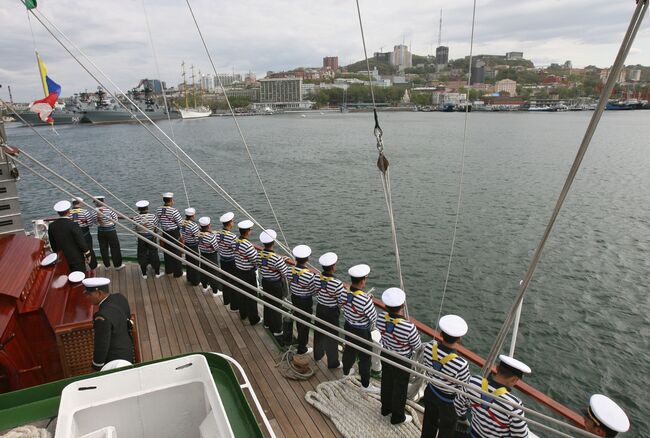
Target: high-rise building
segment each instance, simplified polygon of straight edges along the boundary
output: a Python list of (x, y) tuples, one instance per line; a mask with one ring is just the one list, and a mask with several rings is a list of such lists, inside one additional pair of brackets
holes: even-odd
[(380, 63), (391, 63), (392, 56), (393, 52), (375, 52), (373, 56), (375, 62)]
[(203, 90), (209, 91), (213, 91), (215, 87), (213, 79), (211, 74), (205, 74), (207, 75), (202, 75), (200, 78), (200, 88)]
[(242, 78), (240, 74), (229, 73), (223, 74), (225, 73), (218, 73), (214, 78), (214, 87), (219, 88), (222, 84), (225, 88), (227, 86), (231, 86), (233, 83), (242, 81)]
[(630, 69), (629, 72), (629, 80), (632, 82), (639, 82), (641, 79), (641, 75), (642, 71), (639, 69)]
[(439, 65), (446, 65), (448, 64), (449, 56), (449, 48), (445, 46), (440, 46), (436, 48), (436, 64)]
[(334, 71), (338, 70), (339, 65), (338, 56), (333, 56), (329, 57), (324, 57), (323, 60), (323, 68), (325, 69), (329, 69)]
[(485, 76), (486, 64), (482, 59), (477, 59), (474, 63), (474, 65), (471, 70), (471, 84), (479, 83), (483, 83), (485, 80)]
[(275, 103), (298, 102), (302, 101), (302, 79), (298, 78), (266, 78), (259, 81), (261, 85), (260, 96), (260, 102), (265, 103)]
[(391, 60), (391, 64), (399, 67), (400, 69), (412, 67), (412, 55), (407, 46), (405, 45), (395, 45), (392, 53)]

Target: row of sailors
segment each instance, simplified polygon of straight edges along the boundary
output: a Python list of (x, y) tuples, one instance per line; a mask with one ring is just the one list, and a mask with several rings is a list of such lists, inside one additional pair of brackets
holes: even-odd
[[(219, 217), (223, 228), (212, 232), (210, 217), (201, 217), (197, 226), (194, 221), (195, 209), (186, 209), (184, 221), (173, 207), (173, 194), (167, 193), (163, 196), (165, 204), (154, 214), (148, 213), (148, 202), (139, 200), (136, 231), (153, 241), (157, 229), (183, 242), (187, 248), (214, 263), (219, 262), (222, 269), (255, 287), (258, 267), (263, 291), (282, 299), (286, 280), (292, 304), (310, 314), (313, 310), (313, 296), (317, 299), (316, 316), (335, 325), (339, 325), (339, 313), (343, 313), (345, 330), (369, 341), (374, 327), (380, 332), (382, 346), (408, 359), (423, 345), (415, 325), (401, 315), (406, 295), (400, 288), (389, 288), (381, 296), (387, 310), (378, 315), (370, 295), (364, 291), (370, 271), (369, 265), (361, 264), (349, 268), (350, 287), (346, 288), (335, 275), (338, 256), (331, 251), (318, 258), (323, 270), (319, 275), (306, 268), (312, 250), (306, 245), (297, 245), (292, 252), (297, 264), (289, 267), (283, 257), (274, 252), (275, 230), (263, 230), (259, 237), (264, 248), (258, 251), (249, 240), (254, 224), (249, 220), (238, 222), (239, 238), (233, 232), (234, 214), (230, 212)], [(458, 315), (445, 315), (439, 321), (442, 338), (440, 342), (432, 341), (424, 346), (423, 363), (429, 368), (470, 385), (466, 387), (430, 373), (439, 383), (429, 383), (425, 391), (422, 437), (453, 438), (458, 422), (469, 425), (472, 437), (490, 438), (503, 437), (527, 437), (529, 433), (523, 411), (514, 406), (523, 406), (522, 401), (511, 393), (511, 388), (532, 369), (513, 357), (501, 355), (497, 370), (486, 377), (470, 375), (468, 362), (456, 352), (468, 329), (466, 322)], [(409, 373), (384, 362), (380, 389), (370, 383), (371, 358), (361, 343), (347, 336), (341, 364), (336, 340), (316, 332), (314, 336), (314, 359), (318, 361), (326, 355), (329, 368), (343, 368), (343, 375), (350, 376), (356, 360), (363, 390), (381, 393), (381, 415), (390, 416), (391, 424), (399, 424), (413, 420), (405, 411)], [(612, 437), (629, 429), (629, 421), (623, 410), (607, 396), (596, 394), (591, 397), (585, 419), (585, 429), (599, 436)], [(223, 302), (254, 326), (261, 321), (255, 300), (223, 285)], [(283, 331), (281, 314), (264, 305), (264, 323), (274, 335), (281, 336)], [(298, 354), (309, 354), (312, 349), (307, 349), (309, 327), (298, 323)], [(209, 276), (201, 276), (204, 292), (217, 291), (217, 284)], [(198, 285), (198, 272), (188, 263), (188, 281)], [(467, 395), (482, 399), (482, 403), (476, 403)], [(451, 391), (441, 384), (455, 387), (459, 392)], [(337, 335), (337, 333), (316, 322), (322, 328)], [(216, 274), (207, 264), (204, 269)], [(483, 392), (490, 392), (494, 398), (486, 396)], [(409, 369), (409, 363), (398, 361)], [(294, 331), (292, 325), (283, 329)], [(278, 305), (266, 298), (269, 304)], [(395, 358), (382, 353), (388, 359)], [(467, 419), (471, 412), (471, 424)], [(498, 405), (502, 410), (492, 409)]]

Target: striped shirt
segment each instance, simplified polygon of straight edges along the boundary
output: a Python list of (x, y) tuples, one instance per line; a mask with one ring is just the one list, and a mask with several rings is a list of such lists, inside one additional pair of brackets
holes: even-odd
[(303, 298), (311, 297), (317, 292), (316, 275), (307, 268), (300, 268), (295, 266), (291, 266), (287, 273), (287, 278), (289, 289), (292, 295)]
[[(484, 402), (480, 404), (466, 398), (463, 394), (470, 394), (476, 397), (481, 397), (480, 389), (483, 385), (483, 378), (479, 376), (472, 376), (469, 382), (474, 388), (464, 388), (462, 393), (457, 395), (454, 404), (458, 416), (464, 416), (467, 410), (471, 405), (472, 415), (471, 427), (474, 436), (481, 438), (498, 438), (505, 437), (524, 438), (530, 436), (526, 420), (510, 416), (491, 407), (491, 405), (497, 405), (509, 412), (523, 416), (523, 410), (510, 406), (501, 400), (507, 400), (523, 407), (522, 401), (508, 391), (493, 400), (486, 396), (483, 397)], [(489, 392), (501, 391), (501, 385), (497, 383), (489, 376), (484, 382)]]
[(158, 219), (155, 214), (152, 213), (136, 214), (133, 219), (138, 225), (135, 225), (134, 228), (137, 233), (147, 237), (152, 237), (159, 225)]
[(341, 296), (346, 294), (346, 289), (342, 282), (338, 279), (333, 277), (329, 277), (321, 274), (316, 277), (317, 293), (317, 300), (318, 304), (329, 307), (334, 307), (339, 305), (339, 299)]
[(360, 290), (351, 291), (351, 289), (344, 294), (341, 294), (339, 298), (339, 303), (342, 307), (345, 320), (350, 325), (361, 328), (368, 328), (377, 321), (377, 314), (371, 297), (364, 292)]
[(199, 227), (196, 223), (188, 219), (183, 219), (181, 226), (181, 234), (184, 241), (186, 245), (191, 245), (193, 246), (198, 244), (199, 238), (199, 231), (200, 233)]
[(93, 210), (89, 210), (82, 208), (72, 208), (70, 211), (69, 217), (75, 222), (83, 229), (84, 227), (87, 231), (88, 228), (96, 223), (97, 219), (97, 213)]
[(236, 238), (233, 248), (235, 253), (235, 264), (238, 269), (246, 271), (255, 270), (259, 263), (259, 254), (251, 242), (244, 238)]
[[(424, 352), (423, 363), (428, 367), (437, 370), (446, 375), (464, 382), (469, 382), (470, 375), (468, 362), (463, 358), (457, 355), (454, 349), (441, 345), (434, 341), (426, 343)], [(429, 383), (428, 388), (443, 401), (447, 403), (451, 403), (455, 397), (455, 393), (443, 388), (435, 383)], [(430, 372), (426, 373), (431, 377), (438, 380), (447, 385), (453, 386), (460, 390), (463, 388), (461, 385), (454, 383), (447, 379), (438, 376)], [(451, 354), (455, 355), (448, 359), (444, 359)]]
[(289, 270), (283, 257), (272, 251), (261, 250), (259, 251), (260, 269), (260, 274), (265, 279), (273, 281), (278, 281), (287, 275), (288, 271)]
[(396, 315), (391, 315), (385, 311), (377, 319), (376, 327), (382, 334), (381, 345), (387, 349), (395, 352), (405, 357), (410, 358), (415, 350), (417, 350), (422, 344), (420, 336), (414, 324), (411, 322)]
[(107, 207), (101, 206), (96, 208), (97, 216), (98, 231), (112, 231), (116, 229), (115, 222), (119, 219), (116, 213)]
[(164, 205), (157, 208), (156, 215), (160, 221), (161, 227), (163, 231), (169, 231), (173, 230), (177, 228), (181, 225), (182, 219), (180, 212), (175, 208), (171, 206), (164, 206)]
[(236, 235), (230, 231), (225, 229), (221, 229), (215, 232), (218, 238), (219, 248), (219, 255), (222, 261), (227, 261), (234, 260), (235, 255), (234, 251), (234, 247), (236, 242)]
[(198, 246), (200, 253), (215, 253), (218, 249), (218, 244), (216, 235), (211, 231), (200, 231), (198, 241)]

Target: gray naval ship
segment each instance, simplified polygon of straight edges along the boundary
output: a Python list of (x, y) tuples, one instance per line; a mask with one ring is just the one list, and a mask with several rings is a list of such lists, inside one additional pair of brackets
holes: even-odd
[(137, 123), (139, 120), (148, 122), (147, 117), (153, 121), (164, 120), (171, 118), (179, 118), (180, 114), (176, 111), (169, 111), (156, 103), (147, 90), (142, 94), (135, 89), (131, 91), (131, 100), (137, 103), (138, 107), (146, 114), (146, 117), (131, 104), (126, 105), (136, 115), (134, 116), (113, 98), (107, 98), (104, 90), (98, 89), (94, 105), (87, 108), (84, 112), (84, 116), (81, 122), (95, 124), (124, 123)]
[[(58, 102), (52, 116), (55, 126), (62, 125), (83, 123), (96, 124), (129, 123), (136, 123), (140, 120), (147, 121), (147, 117), (153, 121), (165, 120), (169, 118), (175, 119), (180, 118), (180, 112), (172, 110), (168, 113), (163, 106), (158, 105), (147, 90), (141, 92), (135, 89), (129, 93), (132, 101), (136, 102), (138, 108), (127, 102), (127, 107), (134, 113), (135, 117), (120, 104), (116, 99), (108, 97), (104, 90), (99, 89), (94, 93), (81, 93), (73, 97), (68, 104)], [(19, 113), (25, 124), (37, 126), (49, 124), (40, 119), (37, 114), (27, 110)], [(146, 117), (137, 109), (139, 108), (148, 116)]]

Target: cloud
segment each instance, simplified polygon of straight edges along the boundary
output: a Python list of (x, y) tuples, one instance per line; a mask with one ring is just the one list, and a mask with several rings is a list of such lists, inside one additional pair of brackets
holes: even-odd
[[(218, 71), (251, 71), (263, 75), (269, 70), (279, 70), (302, 66), (320, 66), (323, 56), (338, 55), (342, 64), (362, 59), (363, 53), (355, 4), (350, 0), (323, 0), (319, 2), (301, 2), (294, 0), (223, 2), (191, 0), (192, 6)], [(588, 0), (482, 0), (477, 3), (475, 42), (474, 53), (503, 53), (507, 51), (524, 51), (526, 57), (545, 64), (570, 59), (577, 66), (592, 64), (603, 66), (611, 64), (635, 6), (632, 1)], [(115, 0), (111, 2), (86, 2), (78, 0), (40, 0), (38, 9), (78, 45), (124, 90), (135, 86), (141, 78), (157, 76), (147, 30), (142, 0)], [(382, 48), (385, 52), (403, 41), (411, 46), (416, 54), (430, 54), (437, 43), (440, 7), (444, 8), (442, 42), (450, 47), (450, 57), (455, 58), (468, 55), (472, 8), (472, 0), (454, 2), (406, 0), (398, 3), (385, 0), (360, 0), (365, 33), (369, 54)], [(178, 0), (145, 0), (162, 79), (173, 85), (180, 81), (180, 61), (196, 65), (204, 74), (212, 70), (185, 2)], [(7, 0), (0, 9), (0, 84), (11, 84), (16, 100), (28, 101), (40, 96), (31, 35), (24, 8), (18, 0)], [(47, 64), (52, 77), (63, 85), (64, 96), (85, 89), (94, 90), (96, 84), (37, 21), (32, 19), (36, 46)], [(650, 30), (644, 25), (629, 56), (628, 64), (650, 64)]]

